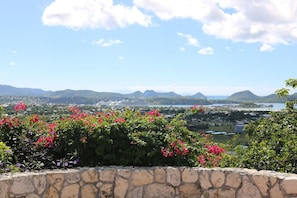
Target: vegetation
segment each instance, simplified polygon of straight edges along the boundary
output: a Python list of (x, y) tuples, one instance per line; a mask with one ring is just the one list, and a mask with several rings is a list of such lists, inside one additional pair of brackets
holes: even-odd
[[(297, 149), (296, 145), (297, 141), (297, 112), (293, 105), (297, 103), (294, 99), (287, 101), (287, 108), (285, 111), (275, 112), (271, 112), (270, 117), (266, 117), (249, 123), (246, 128), (248, 132), (248, 148), (243, 148), (242, 146), (234, 145), (229, 147), (235, 154), (227, 155), (222, 163), (223, 166), (230, 166), (250, 168), (261, 170), (271, 170), (283, 172), (297, 173)], [(286, 81), (287, 87), (293, 88), (297, 88), (297, 79), (290, 79)], [(288, 96), (290, 89), (284, 88), (276, 91), (279, 96)]]
[[(27, 107), (24, 103), (18, 103), (14, 106), (0, 107), (0, 172), (77, 167), (77, 166), (99, 166), (112, 165), (135, 166), (164, 166), (171, 165), (175, 166), (228, 167), (240, 167), (293, 173), (297, 173), (297, 120), (296, 99), (289, 94), (291, 89), (297, 89), (297, 79), (287, 79), (286, 87), (276, 91), (276, 95), (286, 99), (286, 109), (278, 112), (260, 112), (255, 118), (255, 113), (245, 113), (238, 111), (207, 111), (201, 106), (194, 106), (189, 109), (177, 109), (173, 111), (170, 107), (165, 109), (134, 108), (116, 109), (100, 109), (93, 107), (82, 106), (83, 110), (79, 110), (77, 106), (70, 106), (68, 111), (59, 106), (53, 111), (47, 111), (41, 110), (45, 114), (38, 114), (40, 110), (38, 106)], [(203, 132), (208, 130), (232, 132), (235, 121), (250, 121), (245, 125), (246, 137), (244, 133), (233, 136), (224, 135), (212, 137)], [(250, 103), (245, 103), (246, 106), (254, 106)]]
[(23, 114), (27, 107), (22, 103), (17, 103), (14, 109), (16, 114), (12, 115), (3, 115), (0, 121), (0, 140), (5, 147), (13, 152), (13, 156), (7, 161), (8, 158), (4, 158), (1, 162), (3, 167), (2, 171), (12, 171), (12, 168), (7, 168), (9, 163), (14, 165), (21, 171), (60, 168), (66, 168), (80, 166), (103, 166), (108, 165), (141, 166), (169, 165), (180, 166), (217, 166), (225, 150), (211, 141), (208, 136), (190, 131), (186, 127), (184, 117), (204, 112), (204, 108), (195, 106), (183, 113), (178, 114), (173, 118), (169, 120), (162, 115), (158, 110), (152, 110), (148, 112), (142, 112), (129, 109), (119, 110), (109, 110), (89, 114), (81, 111), (75, 106), (69, 108), (71, 114), (60, 119), (47, 122), (44, 116), (35, 114), (29, 115)]

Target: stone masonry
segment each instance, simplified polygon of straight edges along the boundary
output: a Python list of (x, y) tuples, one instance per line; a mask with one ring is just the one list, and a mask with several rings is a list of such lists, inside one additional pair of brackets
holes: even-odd
[(95, 168), (86, 168), (63, 170), (57, 170), (25, 173), (5, 174), (0, 175), (0, 198), (36, 198), (40, 197), (47, 198), (146, 198), (229, 198), (240, 198), (269, 198), (297, 197), (297, 175), (280, 173), (269, 171), (259, 171), (246, 169), (228, 168), (223, 169), (219, 168), (207, 169), (208, 168), (188, 167), (99, 167)]

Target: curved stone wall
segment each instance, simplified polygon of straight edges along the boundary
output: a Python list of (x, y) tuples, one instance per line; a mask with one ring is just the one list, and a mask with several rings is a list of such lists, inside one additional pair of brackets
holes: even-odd
[(2, 174), (0, 177), (0, 198), (22, 197), (27, 198), (36, 198), (40, 197), (51, 198), (78, 198), (82, 197), (87, 198), (110, 198), (114, 197), (139, 198), (143, 197), (148, 198), (158, 197), (169, 198), (222, 197), (220, 198), (245, 197), (254, 197), (252, 198), (265, 197), (277, 198), (286, 197), (297, 197), (297, 175), (293, 174), (286, 174), (269, 171), (260, 171), (245, 169), (226, 168), (222, 169), (218, 168), (210, 169), (204, 168), (172, 167), (99, 167), (97, 168), (86, 168), (63, 170), (56, 170), (36, 172), (9, 174)]

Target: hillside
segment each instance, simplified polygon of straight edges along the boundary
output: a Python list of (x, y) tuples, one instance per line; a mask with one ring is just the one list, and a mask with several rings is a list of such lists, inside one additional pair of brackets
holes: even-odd
[(237, 92), (228, 97), (227, 100), (236, 101), (256, 101), (260, 99), (260, 97), (254, 94), (250, 91), (248, 90), (244, 90), (246, 91)]
[[(19, 88), (7, 85), (0, 85), (0, 97), (2, 97), (2, 101), (12, 100), (10, 97), (38, 97), (37, 101), (42, 101), (46, 103), (64, 103), (87, 104), (95, 104), (99, 102), (105, 101), (122, 101), (123, 104), (144, 105), (144, 104), (165, 105), (185, 105), (199, 104), (203, 105), (212, 103), (208, 99), (207, 101), (207, 97), (200, 92), (198, 92), (194, 95), (184, 96), (177, 94), (174, 92), (157, 92), (153, 90), (147, 90), (143, 92), (139, 91), (134, 92), (129, 94), (125, 94), (110, 92), (98, 92), (90, 90), (73, 90), (69, 89), (56, 91), (45, 91), (41, 89), (23, 88)], [(278, 98), (276, 94), (272, 94), (265, 96), (258, 96), (248, 90), (237, 92), (228, 97), (224, 100), (211, 101), (216, 103), (245, 102), (270, 103), (282, 103), (286, 101), (286, 98)], [(297, 93), (289, 96), (288, 99), (297, 99)]]

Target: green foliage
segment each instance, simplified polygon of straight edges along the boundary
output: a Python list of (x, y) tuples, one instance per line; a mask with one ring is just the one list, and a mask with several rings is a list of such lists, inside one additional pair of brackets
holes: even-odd
[(2, 142), (0, 142), (0, 173), (9, 172), (9, 171), (14, 172), (18, 171), (18, 168), (12, 164), (11, 163), (12, 158), (13, 154), (12, 150), (6, 144)]
[(239, 148), (235, 149), (235, 155), (228, 156), (232, 161), (231, 163), (229, 160), (229, 166), (243, 167), (248, 168), (254, 168), (260, 170), (272, 170), (276, 171), (285, 172), (297, 173), (297, 149), (296, 145), (297, 139), (297, 111), (291, 112), (283, 111), (281, 112), (276, 112), (271, 114), (271, 117), (252, 122), (246, 127), (248, 131), (249, 144), (247, 148)]
[[(293, 108), (297, 101), (287, 101), (287, 110), (270, 113), (270, 117), (263, 118), (259, 120), (251, 122), (245, 128), (248, 132), (248, 147), (234, 146), (227, 149), (233, 153), (226, 155), (222, 163), (223, 166), (230, 166), (250, 168), (261, 170), (270, 170), (293, 173), (297, 173), (297, 149), (296, 145), (297, 141), (297, 110)], [(286, 85), (292, 88), (296, 88), (297, 84), (297, 79), (290, 79), (286, 81)], [(289, 89), (284, 88), (276, 91), (280, 96), (288, 96), (289, 92)]]
[(69, 107), (70, 115), (49, 123), (45, 121), (42, 116), (38, 115), (25, 116), (20, 113), (13, 116), (9, 116), (0, 120), (0, 141), (2, 141), (13, 150), (14, 154), (10, 162), (17, 165), (21, 171), (60, 168), (66, 168), (78, 166), (106, 166), (111, 165), (134, 166), (161, 166), (165, 165), (184, 166), (218, 166), (222, 154), (225, 150), (215, 144), (206, 136), (188, 130), (184, 118), (193, 114), (202, 113), (204, 108), (195, 106), (184, 113), (178, 114), (174, 118), (169, 120), (161, 114), (158, 110), (153, 110), (145, 113), (136, 110), (126, 109), (118, 111), (112, 110), (90, 114), (82, 112), (76, 107)]
[(294, 108), (294, 106), (297, 102), (296, 100), (292, 100), (289, 98), (290, 88), (295, 89), (297, 86), (297, 79), (289, 78), (291, 79), (289, 79), (285, 81), (286, 83), (286, 87), (287, 87), (289, 88), (284, 88), (278, 89), (274, 92), (276, 93), (278, 97), (285, 97), (287, 98), (286, 105), (286, 109), (289, 110), (293, 110)]

